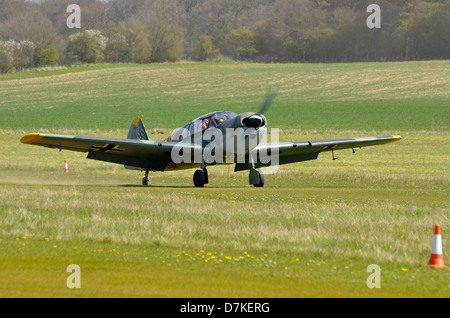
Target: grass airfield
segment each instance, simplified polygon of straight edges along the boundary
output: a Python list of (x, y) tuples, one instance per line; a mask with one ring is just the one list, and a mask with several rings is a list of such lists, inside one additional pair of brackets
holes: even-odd
[[(436, 62), (285, 65), (235, 63), (168, 64), (144, 66), (86, 66), (7, 75), (0, 78), (1, 141), (0, 174), (0, 297), (450, 297), (450, 275), (448, 269), (431, 269), (427, 267), (435, 223), (441, 225), (444, 260), (450, 264), (449, 171), (448, 95), (450, 91), (449, 60)], [(280, 92), (267, 114), (270, 127), (280, 127), (280, 141), (291, 141), (401, 134), (404, 140), (383, 146), (336, 152), (340, 160), (332, 161), (331, 153), (322, 153), (316, 161), (280, 166), (278, 173), (266, 176), (266, 187), (259, 189), (248, 185), (248, 172), (234, 173), (234, 166), (210, 166), (210, 184), (199, 190), (192, 185), (193, 170), (150, 174), (150, 187), (140, 187), (142, 174), (114, 165), (85, 159), (85, 154), (47, 149), (20, 144), (19, 140), (25, 133), (41, 132), (112, 137), (125, 137), (132, 118), (142, 114), (152, 140), (162, 140), (175, 128), (204, 113), (221, 109), (238, 112), (258, 109), (268, 84)], [(66, 267), (77, 263), (81, 269), (81, 289), (68, 289)], [(370, 263), (381, 267), (381, 288), (367, 288)], [(69, 173), (62, 172), (65, 158), (69, 165)]]

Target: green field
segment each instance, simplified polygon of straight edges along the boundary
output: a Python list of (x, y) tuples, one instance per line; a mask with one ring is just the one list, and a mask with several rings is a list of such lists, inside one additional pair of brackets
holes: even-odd
[[(140, 65), (91, 65), (0, 75), (0, 230), (0, 297), (450, 297), (450, 273), (448, 269), (432, 269), (427, 267), (435, 223), (441, 225), (444, 260), (450, 264), (449, 120), (450, 116), (450, 61), (332, 64), (261, 64), (229, 62)], [(404, 140), (383, 146), (336, 152), (340, 160), (332, 161), (331, 154), (323, 153), (314, 161), (281, 166), (277, 174), (266, 176), (266, 187), (258, 189), (248, 185), (248, 172), (234, 173), (232, 166), (209, 167), (210, 184), (200, 189), (192, 186), (193, 170), (151, 174), (149, 187), (140, 187), (142, 174), (119, 166), (85, 159), (85, 154), (53, 150), (21, 144), (19, 140), (26, 133), (47, 132), (124, 138), (133, 117), (141, 115), (153, 140), (162, 140), (174, 129), (203, 114), (218, 110), (257, 111), (269, 85), (279, 93), (266, 115), (270, 127), (280, 128), (280, 141), (292, 141), (400, 134)], [(77, 263), (81, 269), (81, 289), (68, 289), (66, 267)], [(381, 288), (367, 288), (367, 268), (372, 263), (381, 267)], [(69, 164), (69, 173), (62, 172), (65, 158)]]

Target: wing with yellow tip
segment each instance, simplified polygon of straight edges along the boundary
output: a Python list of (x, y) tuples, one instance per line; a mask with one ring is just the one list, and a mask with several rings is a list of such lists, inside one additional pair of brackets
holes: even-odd
[[(21, 143), (32, 145), (63, 150), (67, 150), (81, 152), (88, 152), (87, 158), (97, 160), (120, 164), (144, 170), (159, 171), (167, 170), (172, 162), (171, 157), (171, 152), (176, 143), (171, 142), (153, 141), (137, 139), (126, 139), (104, 138), (80, 136), (63, 135), (34, 133), (25, 135), (21, 139)], [(185, 167), (179, 164), (178, 169), (191, 168), (191, 164)]]
[(28, 144), (32, 144), (40, 140), (45, 137), (45, 134), (33, 133), (29, 134), (28, 134), (21, 138), (21, 143)]
[[(252, 154), (255, 159), (255, 168), (266, 166), (263, 162), (270, 162), (269, 157), (264, 157), (260, 154), (269, 154), (266, 156), (271, 156), (273, 151), (278, 151), (279, 165), (303, 161), (314, 160), (318, 158), (319, 153), (329, 151), (357, 148), (386, 144), (398, 141), (403, 137), (396, 135), (391, 136), (369, 137), (348, 138), (338, 139), (319, 140), (292, 142), (285, 142), (273, 144), (261, 144), (252, 150)], [(242, 164), (237, 164), (235, 170), (237, 171), (250, 169), (251, 165), (247, 162)]]

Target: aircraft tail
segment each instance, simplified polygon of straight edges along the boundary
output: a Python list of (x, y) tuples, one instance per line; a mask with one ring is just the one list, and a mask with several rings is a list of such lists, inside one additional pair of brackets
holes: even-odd
[(146, 130), (142, 120), (143, 116), (134, 119), (130, 127), (129, 133), (128, 134), (127, 139), (149, 140), (149, 138)]
[[(146, 130), (142, 120), (143, 116), (134, 119), (131, 124), (128, 134), (127, 139), (149, 140), (149, 138)], [(125, 169), (134, 170), (143, 170), (141, 169), (143, 168), (126, 165), (124, 165)]]

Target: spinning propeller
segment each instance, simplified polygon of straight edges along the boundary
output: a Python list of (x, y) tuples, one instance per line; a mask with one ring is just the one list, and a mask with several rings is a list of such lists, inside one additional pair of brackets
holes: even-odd
[(263, 115), (264, 112), (266, 112), (276, 95), (276, 91), (275, 93), (271, 88), (269, 88), (265, 96), (260, 108), (259, 112), (248, 117), (243, 120), (242, 123), (246, 125), (247, 127), (251, 127), (257, 129), (265, 124), (265, 118)]

